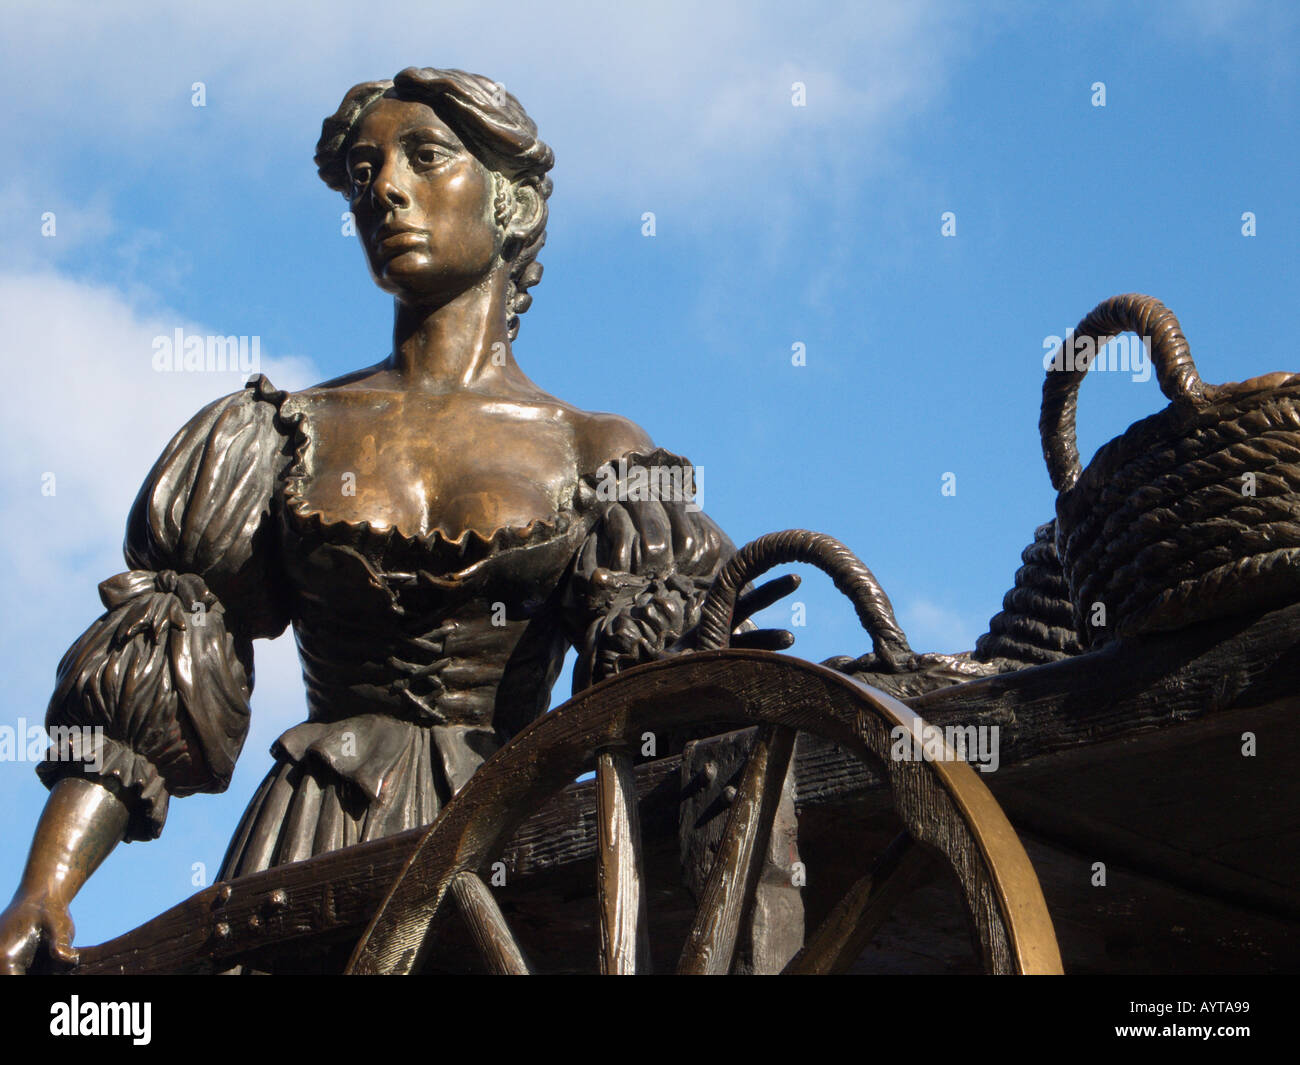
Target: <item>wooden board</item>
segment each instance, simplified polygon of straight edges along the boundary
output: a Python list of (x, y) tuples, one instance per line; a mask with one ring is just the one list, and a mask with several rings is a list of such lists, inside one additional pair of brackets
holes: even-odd
[[(1249, 619), (1238, 619), (1120, 645), (1079, 658), (929, 693), (908, 702), (931, 723), (999, 726), (1001, 768), (985, 778), (1021, 831), (1032, 833), (1056, 873), (1042, 876), (1049, 905), (1065, 929), (1066, 969), (1129, 965), (1102, 942), (1140, 939), (1153, 914), (1176, 911), (1184, 898), (1201, 907), (1181, 928), (1184, 946), (1167, 957), (1200, 958), (1201, 971), (1213, 971), (1216, 949), (1237, 968), (1265, 970), (1300, 965), (1295, 877), (1300, 864), (1300, 745), (1290, 724), (1300, 689), (1300, 605)], [(101, 946), (83, 948), (81, 972), (216, 970), (270, 956), (308, 968), (343, 956), (422, 833), (414, 831), (209, 888), (140, 928)], [(504, 856), (511, 886), (499, 898), (514, 928), (534, 909), (558, 930), (549, 955), (558, 959), (589, 918), (565, 920), (562, 900), (576, 892), (594, 893), (595, 801), (593, 784), (576, 784), (519, 828)], [(879, 778), (832, 744), (800, 741), (796, 755), (799, 844), (811, 872), (805, 899), (810, 927), (837, 885), (836, 858), (886, 805)], [(680, 758), (670, 757), (635, 767), (649, 879), (676, 849)], [(1115, 868), (1107, 895), (1079, 895), (1077, 863), (1090, 870), (1094, 860)], [(650, 917), (690, 906), (681, 884), (660, 883), (650, 890)], [(1131, 879), (1140, 878), (1150, 905), (1125, 907), (1121, 897)], [(1241, 735), (1255, 733), (1256, 755), (1243, 758)]]

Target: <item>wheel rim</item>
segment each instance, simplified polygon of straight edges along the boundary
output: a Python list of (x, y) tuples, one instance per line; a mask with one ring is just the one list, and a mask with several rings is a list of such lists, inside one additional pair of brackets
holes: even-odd
[[(955, 871), (986, 971), (1001, 973), (1060, 973), (1062, 963), (1039, 882), (1015, 831), (975, 771), (945, 748), (941, 760), (897, 760), (888, 753), (899, 728), (921, 743), (924, 722), (898, 700), (835, 671), (793, 657), (760, 651), (731, 649), (696, 653), (638, 667), (592, 687), (533, 723), (480, 768), (425, 833), (365, 931), (347, 968), (354, 973), (410, 973), (418, 967), (430, 927), (448, 909), (459, 909), (490, 969), (499, 972), (527, 972), (527, 963), (479, 874), (492, 863), (526, 815), (585, 771), (597, 768), (600, 818), (597, 895), (601, 906), (603, 972), (644, 971), (644, 882), (640, 875), (636, 801), (629, 801), (630, 751), (646, 731), (701, 724), (761, 728), (716, 863), (678, 970), (725, 972), (735, 945), (734, 910), (744, 907), (754, 854), (764, 851), (772, 819), (763, 812), (771, 781), (782, 781), (797, 729), (835, 741), (882, 770), (907, 833), (921, 848), (900, 847), (851, 889), (788, 971), (840, 972), (856, 941), (852, 938), (930, 854)], [(722, 869), (728, 838), (738, 858)]]

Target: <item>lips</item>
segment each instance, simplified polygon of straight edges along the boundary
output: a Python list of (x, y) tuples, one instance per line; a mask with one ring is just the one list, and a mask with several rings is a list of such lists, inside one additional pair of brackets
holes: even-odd
[(373, 243), (377, 251), (387, 255), (393, 255), (422, 246), (427, 242), (428, 234), (422, 230), (410, 228), (398, 228), (382, 227), (376, 232)]

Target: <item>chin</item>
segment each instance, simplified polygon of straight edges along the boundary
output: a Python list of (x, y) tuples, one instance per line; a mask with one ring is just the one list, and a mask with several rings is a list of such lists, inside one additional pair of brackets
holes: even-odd
[[(488, 271), (470, 275), (450, 274), (432, 269), (427, 260), (422, 268), (417, 268), (415, 264), (394, 260), (385, 265), (382, 277), (376, 278), (380, 288), (393, 295), (404, 303), (415, 305), (436, 302), (440, 303), (452, 299), (481, 281)], [(402, 256), (402, 260), (411, 256)]]
[(408, 293), (414, 293), (425, 287), (421, 282), (426, 281), (432, 270), (432, 263), (423, 256), (417, 256), (407, 253), (396, 257), (381, 264), (371, 264), (371, 271), (377, 285), (385, 291), (398, 296)]

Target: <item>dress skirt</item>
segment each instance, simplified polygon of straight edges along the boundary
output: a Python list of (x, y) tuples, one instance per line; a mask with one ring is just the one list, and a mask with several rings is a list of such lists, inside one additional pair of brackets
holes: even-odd
[(271, 749), (277, 760), (249, 804), (227, 850), (218, 879), (227, 880), (429, 824), (455, 792), (500, 742), (490, 729), (459, 726), (428, 726), (376, 714), (332, 723), (307, 722), (284, 733)]

